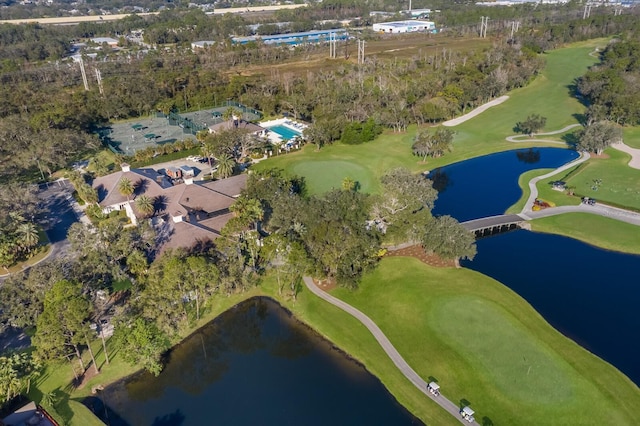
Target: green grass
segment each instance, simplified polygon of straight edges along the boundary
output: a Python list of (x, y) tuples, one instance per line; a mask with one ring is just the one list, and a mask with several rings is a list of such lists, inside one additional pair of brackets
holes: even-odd
[(606, 249), (631, 253), (640, 254), (640, 227), (613, 219), (601, 217), (586, 213), (574, 213), (538, 219), (531, 222), (532, 230), (542, 232), (562, 235), (577, 239)]
[(377, 323), (412, 367), (424, 378), (435, 377), (442, 387), (443, 394), (456, 403), (465, 400), (471, 403), (481, 423), (490, 419), (493, 424), (559, 424), (635, 424), (635, 407), (640, 406), (640, 390), (614, 368), (563, 336), (542, 319), (524, 300), (494, 280), (466, 269), (433, 268), (409, 258), (386, 258), (375, 271), (367, 276), (355, 293), (339, 288), (333, 294), (362, 310)]
[[(575, 186), (575, 195), (592, 197), (602, 202), (631, 209), (640, 211), (640, 198), (639, 171), (628, 167), (629, 155), (609, 147), (605, 152), (609, 158), (604, 159), (591, 159), (565, 180), (568, 185)], [(598, 179), (601, 183), (595, 183)]]
[[(411, 146), (417, 127), (412, 125), (406, 133), (399, 134), (388, 131), (373, 141), (365, 144), (349, 146), (337, 143), (324, 147), (318, 152), (314, 146), (307, 145), (301, 151), (271, 158), (254, 165), (255, 169), (280, 168), (292, 174), (297, 174), (306, 177), (311, 193), (318, 193), (339, 185), (344, 177), (350, 176), (356, 180), (362, 179), (361, 185), (364, 191), (378, 192), (379, 188), (378, 178), (393, 167), (405, 167), (414, 172), (430, 170), (444, 165), (495, 152), (531, 146), (539, 146), (545, 144), (511, 143), (506, 141), (504, 137), (514, 134), (513, 127), (531, 113), (537, 113), (547, 117), (546, 129), (555, 130), (578, 122), (577, 118), (585, 109), (570, 93), (570, 87), (575, 78), (583, 74), (597, 59), (587, 55), (597, 46), (603, 46), (605, 41), (601, 39), (578, 44), (545, 54), (547, 65), (542, 73), (528, 86), (511, 92), (509, 100), (452, 129), (457, 132), (452, 151), (437, 159), (429, 159), (426, 164), (411, 154)], [(553, 139), (561, 140), (559, 135)]]
[(631, 127), (627, 127), (623, 129), (623, 133), (624, 143), (634, 148), (640, 149), (640, 126), (635, 126)]

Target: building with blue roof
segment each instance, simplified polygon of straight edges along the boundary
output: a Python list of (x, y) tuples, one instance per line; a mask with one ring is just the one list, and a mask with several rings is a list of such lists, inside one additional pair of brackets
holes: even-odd
[(335, 34), (335, 40), (344, 40), (349, 37), (347, 31), (344, 29), (332, 29), (328, 30), (320, 30), (272, 35), (261, 35), (242, 37), (232, 37), (232, 44), (246, 44), (250, 42), (260, 41), (265, 44), (270, 45), (280, 45), (284, 44), (293, 46), (301, 44), (312, 43), (320, 43), (329, 41), (332, 33)]

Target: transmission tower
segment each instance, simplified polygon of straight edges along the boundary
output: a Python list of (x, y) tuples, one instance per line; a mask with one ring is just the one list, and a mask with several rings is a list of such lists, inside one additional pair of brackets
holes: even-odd
[(101, 73), (99, 69), (97, 68), (95, 68), (95, 73), (100, 94), (103, 95), (104, 95), (103, 85), (102, 84)]
[(336, 33), (332, 31), (329, 35), (329, 36), (330, 58), (335, 59), (337, 56), (337, 44)]
[(358, 46), (358, 64), (364, 64), (365, 52), (365, 40), (357, 40)]
[(482, 16), (481, 18), (480, 35), (481, 38), (486, 38), (486, 35), (489, 17)]
[(86, 72), (82, 57), (81, 59), (80, 57), (79, 62), (80, 68), (83, 81), (85, 90), (88, 91), (89, 91), (89, 87)]
[(583, 14), (583, 19), (586, 19), (590, 17), (591, 7), (591, 5), (589, 4), (585, 4), (585, 6)]

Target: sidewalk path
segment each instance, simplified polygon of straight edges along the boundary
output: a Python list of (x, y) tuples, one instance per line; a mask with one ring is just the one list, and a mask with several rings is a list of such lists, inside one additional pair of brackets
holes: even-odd
[(489, 108), (500, 104), (506, 101), (510, 96), (504, 95), (489, 102), (482, 105), (468, 113), (459, 117), (446, 121), (442, 123), (443, 126), (450, 127), (458, 125), (480, 114)]
[(326, 301), (350, 314), (360, 321), (373, 335), (396, 366), (404, 375), (419, 390), (437, 403), (451, 414), (463, 424), (479, 424), (464, 421), (460, 415), (460, 408), (442, 395), (436, 397), (427, 390), (427, 382), (420, 377), (403, 358), (376, 324), (367, 316), (357, 309), (341, 300), (334, 297), (317, 287), (311, 277), (304, 277), (303, 279), (307, 288), (317, 296)]

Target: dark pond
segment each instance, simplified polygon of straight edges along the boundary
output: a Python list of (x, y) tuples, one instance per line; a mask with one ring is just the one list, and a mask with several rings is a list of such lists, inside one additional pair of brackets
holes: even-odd
[(464, 261), (463, 265), (496, 279), (522, 296), (554, 327), (584, 347), (616, 367), (636, 383), (640, 385), (640, 283), (638, 276), (640, 269), (640, 256), (603, 250), (566, 237), (530, 232), (521, 230), (483, 239), (477, 241), (478, 253), (472, 262)]
[[(640, 329), (640, 316), (636, 313), (640, 303), (640, 284), (636, 274), (640, 267), (640, 257), (600, 249), (569, 238), (523, 231), (518, 231), (477, 241), (478, 253), (472, 262), (463, 262), (464, 266), (494, 278), (512, 289), (528, 301), (554, 327), (592, 352), (614, 365), (636, 383), (640, 384), (640, 341), (637, 334)], [(473, 159), (434, 170), (430, 175), (440, 193), (434, 209), (436, 215), (448, 214), (462, 221), (501, 214), (522, 196), (517, 180), (523, 172), (534, 169), (558, 167), (576, 158), (578, 153), (565, 149), (544, 148), (510, 151)]]
[(275, 302), (264, 298), (254, 298), (232, 309), (200, 330), (171, 352), (169, 361), (159, 378), (143, 372), (106, 388), (100, 396), (110, 410), (105, 411), (98, 398), (91, 398), (85, 401), (107, 424), (114, 425), (334, 425), (406, 425), (423, 424), (398, 403), (377, 379), (326, 341), (295, 320)]
[(433, 211), (434, 215), (450, 215), (462, 222), (478, 218), (502, 214), (521, 197), (522, 193), (517, 181), (521, 174), (529, 170), (547, 168), (556, 168), (577, 158), (579, 153), (572, 150), (553, 148), (537, 148), (507, 151), (464, 161), (433, 170), (429, 175), (439, 193)]

